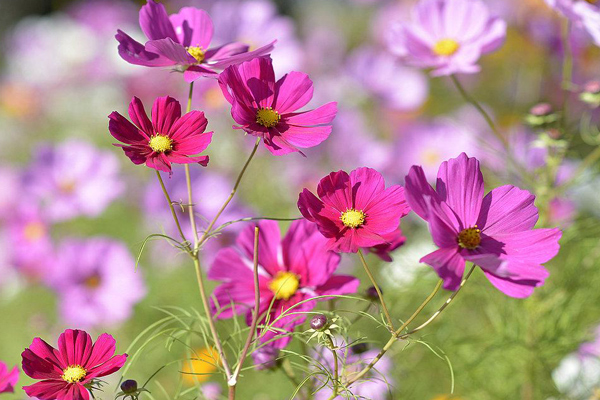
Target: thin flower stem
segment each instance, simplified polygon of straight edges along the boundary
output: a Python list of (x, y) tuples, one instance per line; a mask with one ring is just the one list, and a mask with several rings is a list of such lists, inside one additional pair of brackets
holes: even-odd
[(562, 88), (564, 92), (564, 95), (562, 107), (562, 124), (563, 130), (566, 134), (568, 107), (568, 101), (573, 85), (572, 81), (573, 67), (573, 56), (570, 41), (571, 23), (569, 19), (565, 17), (562, 32), (563, 52), (562, 79)]
[(394, 326), (388, 309), (385, 303), (381, 290), (376, 282), (374, 277), (367, 264), (361, 249), (358, 250), (358, 255), (367, 274), (377, 293), (383, 309), (390, 330), (394, 332)]
[[(194, 212), (193, 194), (192, 190), (191, 181), (190, 168), (188, 163), (184, 165), (185, 172), (187, 189), (188, 199), (188, 210), (190, 221), (191, 226), (194, 237), (194, 251), (197, 251), (198, 241), (199, 243), (199, 237), (198, 232), (196, 226), (196, 220)], [(186, 109), (186, 113), (189, 113), (191, 111), (192, 103), (192, 99), (194, 87), (194, 82), (191, 82), (190, 84), (187, 105)]]
[(386, 344), (373, 360), (355, 376), (347, 382), (347, 386), (349, 386), (361, 378), (370, 371), (392, 346), (398, 340), (402, 340), (424, 328), (436, 319), (458, 294), (472, 274), (475, 268), (475, 265), (472, 266), (458, 288), (446, 301), (427, 321), (416, 328), (402, 335), (401, 334), (402, 330), (406, 328), (411, 321), (416, 317), (433, 298), (439, 290), (441, 286), (441, 280), (436, 286), (433, 291), (406, 322), (397, 330), (393, 334)]
[(217, 220), (224, 211), (235, 195), (243, 177), (249, 165), (257, 151), (258, 147), (260, 143), (260, 138), (261, 137), (257, 138), (253, 149), (251, 153), (245, 163), (237, 178), (233, 188), (230, 194), (204, 232), (202, 236), (199, 240), (197, 247), (202, 245), (209, 235), (212, 228), (215, 224)]
[(333, 387), (333, 391), (331, 395), (328, 400), (336, 399), (334, 398), (337, 397), (339, 389), (339, 362), (337, 353), (332, 339), (330, 337), (329, 339), (330, 344), (331, 348), (330, 349), (332, 353), (334, 362), (334, 368)]
[(254, 311), (249, 333), (237, 366), (233, 374), (228, 383), (231, 386), (235, 386), (242, 366), (248, 353), (250, 346), (252, 343), (257, 326), (260, 312), (260, 291), (259, 286), (258, 263), (259, 235), (259, 227), (255, 226), (254, 245), (253, 263), (254, 279), (255, 301)]
[(156, 174), (158, 178), (161, 187), (169, 206), (173, 218), (175, 222), (178, 229), (180, 235), (184, 243), (187, 243), (187, 239), (186, 239), (182, 229), (172, 202), (159, 171), (157, 170), (156, 169)]
[(464, 88), (455, 75), (449, 75), (452, 81), (463, 98), (469, 103), (475, 107), (485, 120), (488, 125), (494, 134), (501, 142), (504, 147), (508, 150), (509, 144), (507, 138), (500, 133), (492, 119), (482, 106), (478, 103), (476, 99), (471, 96)]

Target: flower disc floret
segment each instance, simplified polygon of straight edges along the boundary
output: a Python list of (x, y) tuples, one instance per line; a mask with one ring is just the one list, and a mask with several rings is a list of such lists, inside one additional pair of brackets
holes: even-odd
[(166, 136), (162, 135), (155, 135), (150, 139), (149, 144), (153, 151), (160, 153), (164, 153), (172, 150), (173, 146), (173, 140)]
[(279, 271), (276, 275), (273, 280), (270, 281), (268, 285), (269, 288), (273, 293), (276, 299), (281, 300), (281, 299), (286, 300), (290, 299), (297, 291), (299, 287), (299, 276), (293, 273), (284, 271)]
[(186, 48), (186, 49), (190, 55), (191, 55), (197, 60), (198, 64), (202, 63), (204, 60), (206, 51), (200, 46), (191, 46)]
[(64, 369), (62, 377), (63, 380), (69, 383), (76, 383), (82, 381), (86, 377), (87, 373), (86, 369), (81, 366), (76, 364), (77, 365), (72, 365)]
[(456, 40), (447, 38), (438, 41), (433, 47), (433, 51), (436, 55), (443, 56), (450, 56), (456, 53), (460, 47), (460, 44)]
[(476, 227), (464, 229), (459, 233), (458, 238), (458, 242), (460, 247), (472, 250), (477, 248), (481, 242), (481, 230)]
[(363, 225), (365, 222), (366, 215), (362, 211), (353, 209), (349, 209), (341, 214), (340, 218), (344, 226), (355, 229)]
[(256, 122), (261, 125), (267, 128), (272, 128), (276, 126), (279, 122), (281, 118), (279, 113), (270, 107), (266, 108), (258, 108), (256, 115)]

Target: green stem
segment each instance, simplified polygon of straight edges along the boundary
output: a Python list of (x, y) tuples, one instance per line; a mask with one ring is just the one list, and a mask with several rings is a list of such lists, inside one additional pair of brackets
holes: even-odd
[(563, 133), (566, 133), (568, 125), (567, 117), (568, 111), (568, 103), (570, 92), (572, 88), (573, 58), (572, 50), (570, 44), (571, 21), (566, 17), (563, 24), (562, 35), (564, 58), (563, 57), (562, 80), (562, 86), (564, 93), (562, 108), (562, 124)]
[(339, 362), (337, 353), (335, 349), (335, 346), (332, 339), (330, 337), (329, 339), (330, 345), (330, 349), (332, 353), (334, 362), (334, 368), (333, 387), (333, 391), (330, 397), (329, 396), (329, 400), (335, 399), (335, 397), (337, 397), (339, 389)]
[(159, 171), (156, 169), (156, 174), (158, 178), (161, 187), (164, 195), (167, 201), (173, 218), (175, 222), (180, 235), (184, 243), (187, 244), (187, 239), (186, 239), (182, 229), (172, 202)]
[[(191, 226), (194, 237), (194, 251), (198, 251), (196, 250), (199, 240), (198, 232), (196, 226), (196, 221), (194, 212), (193, 195), (191, 183), (191, 179), (189, 163), (184, 165), (185, 172), (187, 189), (188, 199), (188, 210), (190, 221)], [(194, 82), (191, 82), (189, 89), (188, 100), (186, 109), (186, 113), (189, 113), (191, 111), (192, 103), (192, 99), (194, 87)]]
[(391, 316), (388, 309), (386, 305), (381, 291), (365, 259), (361, 249), (358, 250), (358, 255), (365, 270), (378, 295), (380, 301), (390, 330), (394, 332), (394, 327)]

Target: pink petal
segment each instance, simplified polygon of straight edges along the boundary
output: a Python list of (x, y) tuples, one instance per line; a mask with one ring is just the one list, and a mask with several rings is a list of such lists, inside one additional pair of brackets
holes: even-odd
[(337, 114), (337, 102), (330, 102), (316, 109), (304, 112), (288, 114), (283, 116), (287, 124), (292, 125), (303, 126), (307, 125), (311, 126), (331, 123)]
[(306, 73), (292, 71), (278, 80), (275, 87), (275, 91), (278, 93), (276, 101), (274, 106), (279, 113), (283, 114), (295, 111), (306, 105), (313, 98), (313, 84)]
[(109, 131), (114, 138), (123, 143), (130, 144), (136, 144), (140, 142), (149, 140), (136, 127), (123, 116), (116, 112), (112, 112), (109, 116)]
[(198, 154), (204, 151), (209, 145), (211, 143), (213, 132), (205, 132), (184, 139), (178, 142), (174, 147), (173, 153), (188, 155)]
[(320, 199), (325, 203), (331, 206), (341, 213), (354, 207), (352, 195), (352, 184), (349, 174), (342, 170), (331, 173), (320, 181), (317, 187), (317, 193)]
[(199, 65), (192, 65), (187, 67), (187, 68), (184, 72), (184, 80), (188, 83), (193, 82), (200, 78), (205, 77), (216, 77), (218, 73), (205, 66)]
[(465, 263), (464, 259), (461, 257), (456, 248), (441, 248), (423, 257), (420, 261), (433, 267), (438, 275), (444, 282), (443, 287), (448, 290), (457, 290), (459, 287), (464, 273)]
[(206, 50), (210, 44), (214, 31), (213, 23), (208, 13), (204, 10), (193, 7), (184, 7), (176, 14), (170, 15), (170, 21), (177, 36), (178, 42), (185, 47), (200, 47)]
[(157, 3), (153, 0), (148, 0), (146, 5), (142, 6), (139, 15), (139, 23), (142, 30), (148, 38), (148, 39), (153, 40), (168, 38), (173, 40), (177, 40), (177, 37), (170, 21), (164, 5), (160, 3)]
[(44, 399), (55, 399), (62, 398), (68, 391), (68, 385), (65, 381), (61, 380), (44, 380), (31, 385), (22, 387), (27, 395), (33, 398)]
[(362, 167), (354, 170), (349, 174), (354, 201), (353, 203), (355, 208), (359, 210), (365, 210), (371, 202), (378, 198), (385, 190), (385, 182), (383, 176), (377, 171), (371, 168)]
[(175, 122), (171, 127), (167, 135), (178, 142), (193, 135), (197, 136), (202, 133), (206, 129), (208, 122), (203, 112), (197, 111), (192, 111), (187, 113), (177, 120)]
[(152, 124), (157, 134), (166, 135), (170, 132), (172, 126), (181, 116), (181, 107), (179, 102), (170, 96), (164, 96), (156, 99), (153, 105), (152, 112)]
[(127, 354), (115, 356), (101, 364), (89, 370), (86, 377), (86, 381), (92, 380), (92, 379), (109, 375), (119, 370), (125, 363), (127, 359)]
[(432, 199), (429, 199), (428, 221), (433, 241), (438, 247), (447, 248), (458, 248), (458, 235), (460, 231), (460, 224), (452, 210), (443, 202), (439, 203)]
[(172, 152), (166, 156), (170, 163), (186, 164), (197, 163), (205, 167), (208, 165), (209, 160), (209, 156), (194, 156), (196, 157), (185, 155), (175, 153), (177, 152)]
[(216, 61), (230, 57), (239, 54), (248, 52), (249, 46), (246, 44), (238, 42), (232, 42), (218, 47), (209, 49), (205, 54), (205, 60), (209, 61), (213, 60)]
[(149, 139), (155, 133), (151, 122), (147, 115), (143, 104), (140, 99), (134, 96), (130, 104), (128, 112), (132, 122), (146, 135), (145, 139)]
[(301, 127), (299, 126), (291, 126), (285, 130), (279, 130), (285, 141), (294, 147), (307, 148), (313, 147), (318, 145), (328, 138), (332, 130), (331, 126)]
[(316, 288), (318, 295), (340, 295), (356, 293), (360, 283), (358, 279), (352, 276), (344, 275), (337, 275), (333, 276), (323, 284)]
[(82, 365), (86, 368), (93, 367), (97, 365), (105, 362), (111, 358), (114, 354), (116, 350), (116, 340), (109, 334), (105, 333), (100, 335), (94, 344), (92, 350), (91, 354), (86, 364)]
[(502, 278), (494, 275), (484, 270), (484, 273), (490, 282), (499, 290), (503, 293), (511, 297), (518, 298), (525, 298), (530, 296), (534, 291), (535, 287), (539, 286), (539, 281), (520, 280), (516, 281), (512, 280), (509, 278)]
[(115, 37), (119, 43), (118, 50), (119, 55), (126, 61), (132, 64), (153, 67), (161, 67), (174, 65), (175, 63), (171, 60), (158, 54), (147, 51), (144, 45), (136, 41), (119, 29)]
[[(277, 272), (283, 270), (278, 258), (281, 250), (281, 235), (278, 223), (276, 221), (262, 220), (258, 223), (259, 231), (259, 265), (265, 269), (271, 276), (275, 276)], [(256, 224), (251, 224), (244, 229), (237, 238), (236, 243), (243, 251), (245, 255), (249, 260), (253, 260), (254, 248), (254, 232)]]
[(210, 65), (214, 68), (220, 69), (224, 68), (247, 61), (268, 56), (274, 48), (276, 40), (255, 50), (247, 52), (225, 57), (218, 59), (214, 56), (210, 59)]
[(170, 38), (164, 38), (162, 39), (152, 40), (146, 43), (145, 48), (149, 51), (160, 55), (167, 58), (177, 64), (184, 65), (191, 65), (196, 63), (197, 61), (181, 44), (177, 43)]
[(58, 347), (61, 354), (68, 366), (73, 365), (85, 365), (91, 353), (93, 344), (92, 338), (86, 331), (67, 329), (60, 336), (58, 342)]
[(490, 236), (497, 236), (495, 235), (530, 230), (535, 226), (538, 218), (538, 211), (534, 204), (535, 197), (529, 192), (510, 185), (506, 185), (497, 188), (488, 193), (483, 200), (481, 211), (477, 224), (483, 232)]
[(413, 166), (405, 178), (405, 194), (407, 202), (413, 211), (422, 218), (428, 220), (429, 200), (431, 198), (439, 201), (439, 197), (427, 181), (425, 174), (421, 166)]

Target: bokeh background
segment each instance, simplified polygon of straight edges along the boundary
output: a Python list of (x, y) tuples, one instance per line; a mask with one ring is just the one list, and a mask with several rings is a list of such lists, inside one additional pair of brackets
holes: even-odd
[[(577, 93), (565, 96), (561, 86), (564, 47), (561, 18), (541, 0), (486, 0), (491, 10), (509, 23), (507, 41), (500, 51), (482, 59), (482, 73), (460, 79), (510, 135), (511, 153), (506, 155), (476, 111), (465, 103), (447, 79), (429, 77), (425, 72), (402, 65), (388, 50), (387, 38), (391, 25), (410, 16), (411, 1), (384, 0), (220, 1), (175, 0), (163, 2), (171, 13), (186, 5), (208, 9), (216, 25), (214, 44), (237, 40), (256, 46), (278, 39), (273, 57), (278, 77), (291, 69), (309, 73), (315, 84), (315, 105), (338, 100), (339, 110), (331, 137), (322, 145), (306, 151), (307, 159), (297, 154), (276, 158), (261, 147), (234, 203), (221, 221), (253, 216), (297, 218), (296, 197), (303, 187), (313, 189), (320, 178), (334, 170), (370, 166), (383, 172), (389, 184), (402, 184), (410, 165), (422, 164), (432, 180), (440, 162), (464, 151), (481, 159), (488, 189), (510, 182), (536, 193), (542, 217), (539, 226), (559, 226), (564, 230), (560, 255), (547, 265), (551, 275), (546, 284), (526, 300), (509, 299), (491, 286), (479, 270), (441, 318), (419, 335), (420, 343), (398, 344), (388, 358), (390, 387), (385, 396), (373, 399), (597, 399), (600, 386), (600, 345), (595, 333), (600, 320), (600, 180), (596, 163), (580, 164), (598, 146), (595, 109), (579, 101)], [(84, 1), (1, 0), (0, 11), (0, 359), (12, 366), (20, 363), (20, 353), (37, 335), (52, 343), (66, 327), (83, 328), (95, 334), (111, 332), (123, 353), (147, 327), (169, 314), (202, 309), (190, 261), (164, 240), (143, 241), (152, 233), (172, 234), (174, 228), (153, 171), (132, 165), (114, 145), (106, 127), (110, 111), (125, 112), (133, 94), (149, 104), (158, 96), (169, 95), (186, 102), (187, 88), (180, 74), (126, 64), (117, 54), (116, 29), (143, 38), (136, 19), (143, 1), (93, 0)], [(192, 168), (198, 212), (210, 219), (228, 192), (254, 140), (233, 129), (229, 109), (216, 83), (205, 79), (196, 85), (193, 107), (205, 111), (213, 137), (210, 168)], [(434, 271), (417, 261), (434, 248), (424, 225), (410, 216), (402, 227), (407, 240), (388, 263), (369, 257), (395, 316), (407, 318), (437, 282)], [(170, 363), (149, 387), (155, 399), (177, 398), (175, 394), (190, 388), (181, 398), (209, 398), (225, 383), (219, 374), (195, 377), (182, 375), (189, 352), (183, 344), (158, 336), (128, 368), (126, 377), (142, 382), (163, 365)], [(288, 399), (294, 387), (280, 370), (256, 372), (249, 367), (238, 386), (241, 400)], [(575, 26), (569, 39), (574, 58), (573, 82), (578, 85), (600, 77), (600, 50)], [(543, 100), (559, 110), (567, 98), (568, 110), (564, 131), (532, 128), (524, 122), (529, 109)], [(365, 337), (374, 350), (387, 341), (387, 331), (364, 318), (350, 329), (355, 338)], [(233, 225), (204, 248), (203, 266), (209, 265), (217, 249), (230, 244), (243, 224)], [(175, 201), (186, 197), (181, 168), (175, 168), (173, 178), (164, 177)], [(361, 278), (360, 296), (369, 285), (355, 258), (346, 256), (340, 269)], [(22, 375), (16, 393), (0, 395), (7, 400), (27, 398), (19, 386), (31, 382)], [(112, 378), (100, 398), (111, 399), (119, 377)], [(362, 303), (347, 301), (339, 309), (361, 309)], [(448, 293), (439, 294), (428, 311), (443, 303)], [(224, 335), (235, 329), (232, 321), (220, 324)], [(193, 337), (188, 344), (201, 351), (203, 339)], [(209, 366), (195, 366), (203, 372), (213, 372)], [(516, 160), (520, 168), (510, 167), (509, 158)], [(291, 367), (300, 361), (290, 356)]]

